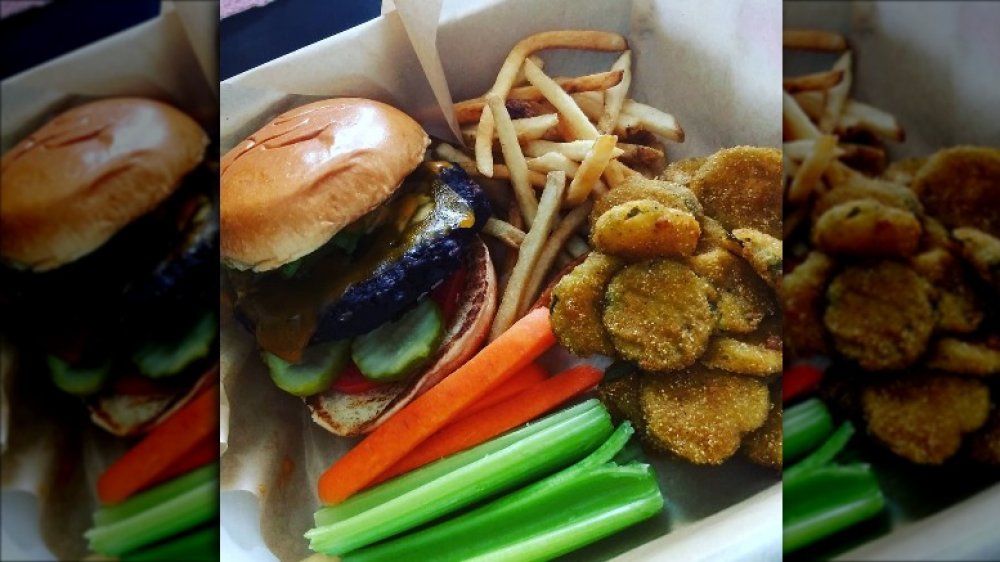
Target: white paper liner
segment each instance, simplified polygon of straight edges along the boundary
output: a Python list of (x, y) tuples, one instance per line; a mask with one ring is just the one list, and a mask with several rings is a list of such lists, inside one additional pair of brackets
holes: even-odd
[[(452, 133), (439, 103), (482, 95), (492, 84), (503, 60), (515, 42), (532, 33), (554, 29), (602, 29), (626, 34), (634, 54), (633, 97), (675, 114), (686, 130), (687, 142), (669, 147), (671, 160), (740, 144), (780, 146), (781, 101), (778, 85), (781, 72), (781, 16), (778, 2), (689, 2), (532, 0), (446, 2), (436, 42), (448, 88), (434, 79), (435, 62), (422, 44), (415, 47), (408, 40), (433, 41), (428, 14), (404, 24), (400, 15), (415, 15), (409, 8), (429, 9), (425, 3), (396, 1), (399, 10), (238, 75), (222, 83), (221, 145), (224, 152), (281, 112), (309, 101), (336, 96), (372, 97), (395, 105), (417, 118), (433, 134), (446, 138)], [(223, 518), (224, 554), (243, 560), (271, 560), (257, 537), (283, 562), (300, 560), (310, 554), (302, 534), (310, 528), (318, 500), (315, 481), (331, 462), (356, 442), (331, 435), (312, 423), (302, 402), (274, 388), (255, 351), (252, 339), (240, 325), (223, 319), (223, 334), (222, 489), (222, 513), (245, 513), (251, 494), (259, 498), (259, 522), (245, 516)], [(776, 474), (736, 458), (722, 467), (701, 467), (659, 459), (655, 463), (668, 504), (662, 515), (572, 555), (574, 560), (606, 559), (662, 537), (668, 530), (702, 519), (774, 485)], [(547, 72), (565, 75), (593, 72), (609, 67), (613, 54), (546, 52)], [(772, 548), (780, 544), (780, 493), (764, 499), (772, 516), (758, 519), (752, 539)], [(547, 355), (544, 362), (557, 369), (576, 361), (566, 353)]]

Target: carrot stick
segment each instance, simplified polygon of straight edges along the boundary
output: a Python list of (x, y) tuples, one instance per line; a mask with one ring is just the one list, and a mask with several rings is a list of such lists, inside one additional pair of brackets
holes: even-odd
[(208, 438), (199, 442), (192, 451), (180, 459), (166, 470), (154, 481), (152, 481), (145, 487), (151, 487), (184, 474), (202, 466), (219, 460), (219, 444), (214, 435)]
[(513, 375), (500, 386), (456, 415), (455, 421), (465, 418), (474, 413), (504, 401), (526, 389), (544, 381), (548, 376), (548, 372), (542, 367), (536, 363), (531, 363)]
[(513, 428), (528, 422), (595, 386), (602, 378), (602, 372), (589, 365), (580, 365), (541, 382), (501, 402), (452, 423), (430, 437), (376, 479), (375, 484), (442, 458), (480, 444)]
[(219, 387), (214, 385), (199, 394), (194, 399), (165, 420), (136, 445), (115, 462), (100, 476), (97, 486), (99, 499), (105, 504), (117, 503), (127, 498), (132, 494), (146, 487), (186, 456), (192, 453), (202, 441), (215, 435), (218, 429)]
[(546, 308), (538, 308), (523, 317), (471, 359), (435, 386), (393, 415), (323, 473), (318, 484), (319, 497), (326, 505), (339, 503), (367, 485), (454, 418), (460, 412), (538, 357), (555, 343), (548, 312)]

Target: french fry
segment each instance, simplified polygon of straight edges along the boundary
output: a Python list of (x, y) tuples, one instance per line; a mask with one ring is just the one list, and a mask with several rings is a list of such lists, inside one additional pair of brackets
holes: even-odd
[(598, 128), (601, 132), (606, 134), (614, 131), (631, 82), (631, 50), (625, 50), (612, 66), (612, 70), (618, 70), (623, 73), (619, 83), (605, 90), (603, 112), (598, 121)]
[[(570, 94), (597, 90), (602, 91), (622, 83), (624, 73), (623, 70), (613, 70), (584, 76), (554, 79), (556, 83), (565, 91)], [(468, 124), (476, 122), (480, 117), (485, 105), (485, 97), (460, 101), (453, 105), (459, 124)], [(511, 89), (507, 96), (507, 100), (535, 101), (544, 99), (543, 93), (535, 86), (529, 85)]]
[(434, 149), (437, 156), (445, 160), (457, 163), (468, 163), (474, 161), (470, 157), (455, 147), (447, 143), (441, 143)]
[(622, 184), (625, 180), (626, 176), (622, 168), (625, 167), (616, 160), (612, 160), (605, 169), (603, 176), (604, 179), (611, 188), (614, 188)]
[(512, 123), (502, 98), (496, 94), (488, 94), (487, 102), (496, 120), (497, 130), (503, 155), (511, 177), (511, 182), (521, 211), (527, 225), (533, 224), (538, 205), (530, 181), (527, 164), (522, 152)]
[(567, 191), (566, 200), (569, 205), (579, 205), (585, 201), (593, 189), (593, 185), (602, 175), (612, 157), (612, 153), (617, 141), (616, 135), (601, 135), (594, 143), (592, 148), (582, 162)]
[(522, 316), (527, 312), (527, 308), (535, 301), (550, 270), (563, 247), (587, 219), (593, 204), (592, 201), (586, 201), (581, 205), (569, 211), (552, 232), (540, 253), (537, 262), (528, 279), (525, 290), (522, 294), (518, 309), (518, 316)]
[[(543, 59), (537, 55), (531, 55), (527, 58), (541, 68), (544, 68), (545, 63)], [(515, 85), (523, 85), (527, 82), (523, 75), (523, 65), (519, 70), (517, 76), (515, 80)]]
[[(801, 162), (807, 158), (813, 151), (817, 141), (812, 139), (802, 139), (798, 140), (786, 142), (782, 146), (783, 155), (797, 162)], [(839, 157), (845, 154), (846, 150), (839, 146), (834, 149), (835, 156)]]
[(528, 159), (527, 162), (529, 169), (541, 173), (547, 173), (553, 171), (562, 171), (566, 174), (567, 178), (573, 178), (576, 174), (579, 168), (578, 164), (566, 156), (558, 152), (553, 151), (534, 158)]
[[(547, 182), (538, 205), (536, 219), (529, 229), (520, 247), (517, 261), (512, 271), (494, 319), (490, 334), (491, 342), (508, 329), (517, 319), (519, 305), (531, 273), (536, 267), (540, 253), (558, 215), (558, 211), (566, 188), (565, 174), (561, 172), (551, 172), (547, 177)], [(497, 109), (491, 101), (497, 97), (492, 97), (490, 101), (491, 110)]]
[(545, 97), (559, 112), (573, 132), (574, 138), (583, 139), (594, 139), (598, 137), (599, 133), (596, 127), (589, 120), (570, 95), (564, 91), (549, 77), (530, 61), (526, 61), (525, 66), (525, 76), (532, 84), (540, 89)]
[(783, 88), (790, 93), (795, 93), (805, 91), (826, 90), (840, 83), (844, 75), (844, 70), (831, 70), (828, 71), (784, 78), (783, 81)]
[(523, 143), (543, 138), (550, 129), (558, 125), (559, 116), (555, 113), (513, 120), (512, 121), (519, 143)]
[(624, 101), (622, 108), (623, 116), (619, 116), (619, 122), (615, 132), (635, 127), (650, 131), (668, 140), (675, 142), (684, 142), (684, 131), (674, 116), (651, 106), (629, 99)]
[[(529, 170), (528, 173), (529, 183), (536, 188), (540, 188), (544, 187), (546, 180), (545, 175), (540, 173)], [(511, 181), (510, 169), (504, 165), (498, 164), (494, 166), (494, 174), (492, 179), (501, 179)], [(476, 166), (475, 162), (457, 162), (469, 174), (475, 176), (483, 177)]]
[(822, 115), (825, 105), (826, 93), (817, 91), (808, 91), (794, 94), (793, 97), (807, 116), (814, 121), (818, 121)]
[[(583, 30), (563, 30), (538, 33), (525, 38), (518, 42), (508, 55), (501, 67), (490, 93), (498, 96), (502, 99), (506, 98), (527, 58), (536, 52), (544, 49), (561, 48), (606, 51), (622, 51), (627, 49), (627, 41), (621, 35), (607, 32)], [(486, 175), (492, 175), (492, 160), (491, 141), (495, 124), (491, 109), (484, 108), (477, 131), (476, 148), (476, 162), (481, 172)], [(528, 65), (541, 72), (538, 66), (528, 60)], [(597, 137), (596, 130), (592, 138)]]
[[(603, 112), (604, 102), (604, 92), (583, 92), (571, 95), (573, 99), (587, 117), (590, 120), (595, 122), (599, 120)], [(621, 129), (619, 124), (615, 129)]]
[(792, 49), (824, 51), (832, 51), (837, 52), (847, 50), (847, 42), (843, 35), (828, 31), (805, 29), (785, 29), (783, 33), (783, 47)]
[(649, 167), (659, 169), (663, 167), (665, 160), (665, 156), (664, 152), (656, 148), (640, 144), (623, 143), (619, 142), (616, 147), (623, 152), (614, 156), (624, 161)]
[(838, 138), (833, 135), (823, 135), (814, 141), (812, 151), (803, 161), (802, 165), (795, 174), (787, 194), (787, 201), (794, 204), (805, 203), (813, 191), (815, 186), (830, 163), (835, 158)]
[(783, 92), (783, 126), (784, 136), (786, 140), (810, 139), (816, 139), (821, 135), (820, 131), (803, 111), (794, 98), (786, 92)]
[(483, 227), (483, 232), (496, 238), (511, 248), (519, 248), (523, 241), (525, 236), (525, 232), (507, 222), (491, 217)]
[[(527, 143), (524, 147), (524, 151), (525, 155), (533, 157), (539, 157), (552, 152), (558, 153), (578, 162), (583, 160), (591, 149), (595, 141), (589, 140), (579, 140), (567, 142), (556, 142), (540, 140), (536, 140)], [(626, 153), (625, 144), (620, 143), (613, 152), (613, 157), (618, 157), (622, 156)], [(636, 145), (628, 145), (629, 149)]]
[(892, 114), (860, 102), (849, 100), (845, 105), (837, 125), (837, 131), (844, 131), (854, 128), (859, 128), (873, 133), (883, 138), (897, 142), (905, 141), (905, 132), (896, 119)]
[(824, 111), (819, 122), (819, 130), (824, 133), (829, 133), (833, 131), (844, 109), (852, 80), (852, 52), (849, 50), (844, 52), (834, 65), (833, 70), (839, 70), (843, 73), (841, 81), (836, 85), (827, 90)]

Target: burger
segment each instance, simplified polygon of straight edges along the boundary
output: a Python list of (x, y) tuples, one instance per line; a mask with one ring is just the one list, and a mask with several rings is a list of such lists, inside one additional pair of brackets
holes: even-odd
[(430, 139), (418, 123), (395, 107), (367, 99), (345, 98), (314, 102), (281, 114), (223, 156), (221, 163), (221, 257), (227, 269), (235, 316), (253, 335), (275, 385), (304, 399), (316, 422), (333, 433), (350, 437), (365, 433), (424, 391), (441, 381), (476, 352), (488, 332), (496, 306), (496, 280), (488, 252), (478, 234), (492, 212), (484, 192), (459, 168), (448, 163), (424, 161)]
[(217, 377), (218, 221), (214, 195), (217, 173), (203, 162), (209, 137), (193, 119), (171, 106), (149, 99), (113, 98), (80, 105), (57, 116), (3, 154), (0, 164), (0, 304), (3, 310), (3, 333), (19, 351), (19, 372), (48, 374), (29, 382), (81, 397), (96, 424), (119, 436), (147, 432)]

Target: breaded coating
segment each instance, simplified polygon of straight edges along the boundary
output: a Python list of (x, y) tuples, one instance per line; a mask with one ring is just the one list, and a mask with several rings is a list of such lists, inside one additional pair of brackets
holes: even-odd
[(897, 262), (882, 261), (876, 263), (848, 267), (833, 279), (827, 290), (827, 306), (823, 318), (824, 324), (831, 333), (836, 349), (842, 354), (857, 361), (865, 369), (881, 371), (904, 368), (914, 363), (925, 349), (936, 320), (930, 297), (931, 285), (911, 269)]
[(989, 409), (989, 390), (981, 381), (937, 374), (907, 374), (905, 377), (867, 385), (862, 392), (861, 402), (869, 433), (896, 454), (917, 464), (940, 464), (955, 454), (961, 445), (963, 434), (977, 429), (985, 423)]
[(957, 241), (959, 253), (976, 271), (982, 279), (1000, 291), (1000, 239), (975, 228), (958, 228), (953, 231), (953, 238)]
[(902, 185), (909, 186), (918, 171), (925, 164), (927, 157), (915, 157), (897, 160), (891, 163), (881, 175), (881, 179)]
[(551, 319), (553, 329), (560, 343), (576, 355), (587, 356), (595, 354), (611, 355), (615, 352), (610, 339), (604, 329), (601, 316), (605, 289), (612, 276), (624, 265), (618, 258), (597, 252), (590, 252), (586, 259), (558, 282), (552, 290)]
[[(1000, 373), (1000, 350), (985, 343), (968, 342), (952, 338), (942, 338), (932, 344), (926, 363), (928, 367), (948, 372), (962, 374), (988, 376)], [(996, 335), (992, 339), (1000, 339)]]
[(676, 183), (682, 185), (687, 186), (708, 159), (707, 157), (698, 157), (683, 159), (670, 163), (663, 171), (657, 179)]
[(919, 220), (913, 213), (883, 204), (873, 199), (860, 199), (833, 206), (823, 214), (813, 225), (811, 239), (816, 248), (828, 253), (864, 257), (887, 257), (912, 255), (917, 250), (922, 234), (922, 228)]
[(715, 307), (718, 319), (717, 328), (722, 331), (738, 333), (749, 333), (755, 330), (763, 318), (773, 313), (777, 308), (773, 293), (746, 261), (721, 248), (715, 248), (706, 252), (692, 256), (687, 261), (692, 270), (711, 284), (715, 291), (712, 301)]
[(922, 201), (928, 214), (937, 218), (947, 227), (952, 229), (963, 226), (976, 228), (994, 236), (1000, 236), (1000, 149), (983, 147), (959, 146), (939, 151), (930, 157), (917, 173), (912, 182), (912, 188)]
[(826, 354), (829, 350), (822, 320), (823, 306), (827, 282), (832, 274), (836, 263), (828, 256), (820, 252), (812, 251), (807, 256), (805, 260), (783, 278), (782, 296), (784, 324), (787, 328), (784, 333), (785, 344), (789, 348), (791, 356), (802, 357), (818, 354)]
[(982, 304), (973, 288), (969, 283), (956, 258), (944, 248), (935, 246), (911, 257), (908, 264), (918, 273), (935, 286), (934, 304), (939, 315), (935, 329), (939, 331), (959, 333), (969, 333), (976, 330), (984, 318)]
[(683, 210), (700, 219), (704, 212), (701, 204), (691, 190), (676, 183), (667, 182), (642, 178), (631, 178), (595, 201), (590, 216), (591, 229), (603, 214), (612, 208), (624, 203), (641, 200), (652, 200), (666, 207)]
[(848, 202), (867, 199), (876, 201), (890, 207), (906, 211), (919, 216), (923, 213), (923, 207), (913, 192), (905, 187), (898, 185), (861, 176), (851, 176), (848, 180), (822, 194), (816, 201), (812, 209), (811, 215), (813, 222), (817, 221), (824, 213), (834, 207)]
[(707, 367), (727, 371), (733, 373), (761, 377), (766, 377), (782, 372), (782, 352), (780, 345), (776, 347), (759, 342), (750, 342), (726, 336), (718, 336), (711, 339), (707, 349), (699, 361)]
[(779, 470), (783, 467), (782, 431), (783, 411), (779, 398), (775, 399), (775, 393), (772, 391), (772, 406), (764, 425), (748, 434), (744, 439), (742, 446), (743, 453), (753, 462), (757, 464)]
[(721, 150), (710, 156), (691, 182), (690, 187), (702, 203), (707, 214), (715, 218), (728, 230), (743, 228), (752, 228), (779, 239), (782, 234), (782, 154), (780, 149), (742, 146)]
[(620, 357), (633, 362), (648, 371), (666, 371), (686, 368), (694, 363), (706, 348), (715, 324), (715, 318), (708, 299), (711, 286), (685, 265), (671, 260), (654, 260), (626, 266), (613, 277), (607, 287), (603, 313), (603, 322)]
[(736, 229), (731, 232), (741, 247), (741, 254), (750, 264), (758, 274), (763, 279), (775, 290), (780, 290), (783, 267), (782, 257), (783, 245), (780, 239), (753, 229)]
[(699, 223), (692, 213), (679, 209), (667, 207), (653, 200), (643, 199), (617, 205), (608, 210), (596, 221), (591, 236), (592, 244), (597, 250), (627, 259), (638, 260), (691, 255), (697, 246), (701, 231)]
[(640, 399), (649, 438), (656, 446), (697, 464), (721, 464), (737, 451), (745, 434), (763, 425), (772, 409), (767, 386), (762, 380), (701, 369), (694, 369), (685, 372), (665, 373), (654, 376), (644, 376), (640, 388)]
[(737, 239), (717, 221), (709, 216), (703, 216), (700, 220), (702, 228), (702, 235), (695, 253), (704, 253), (716, 248), (721, 248), (740, 256), (742, 252), (742, 247)]
[(970, 456), (977, 462), (996, 466), (1000, 466), (1000, 409), (994, 407), (992, 413), (985, 424), (970, 437)]
[(598, 388), (598, 396), (607, 408), (615, 423), (620, 423), (625, 420), (630, 420), (640, 434), (644, 429), (644, 421), (639, 396), (640, 381), (643, 376), (647, 377), (652, 376), (634, 372), (615, 380), (601, 383)]

